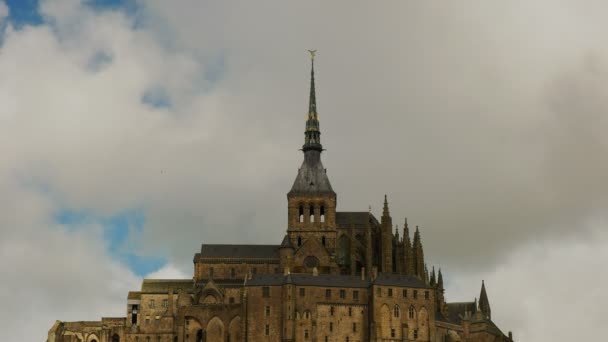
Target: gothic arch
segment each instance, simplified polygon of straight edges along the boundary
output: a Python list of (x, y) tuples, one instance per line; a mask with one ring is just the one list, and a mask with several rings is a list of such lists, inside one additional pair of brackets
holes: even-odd
[(99, 342), (100, 340), (94, 333), (92, 334), (91, 334), (87, 337), (86, 341), (89, 342)]
[(206, 330), (206, 342), (225, 342), (225, 331), (223, 322), (216, 316), (208, 322)]
[(241, 321), (240, 316), (237, 316), (233, 318), (229, 324), (228, 331), (228, 342), (240, 342), (241, 340)]
[(112, 335), (111, 342), (120, 342), (120, 338), (118, 334), (116, 334), (116, 333)]

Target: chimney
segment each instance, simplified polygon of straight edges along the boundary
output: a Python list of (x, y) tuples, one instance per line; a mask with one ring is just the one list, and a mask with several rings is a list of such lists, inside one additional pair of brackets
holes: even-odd
[(314, 276), (318, 276), (318, 271), (317, 267), (314, 267), (312, 271), (312, 275)]
[(509, 341), (513, 341), (513, 339), (512, 332), (510, 331), (508, 332), (509, 340)]
[(361, 280), (365, 280), (365, 274), (366, 270), (365, 267), (362, 267), (361, 270)]

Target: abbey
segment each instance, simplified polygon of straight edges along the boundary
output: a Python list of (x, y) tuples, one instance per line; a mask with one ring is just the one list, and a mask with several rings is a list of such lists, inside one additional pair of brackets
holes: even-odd
[(338, 199), (321, 160), (323, 150), (315, 97), (314, 58), (313, 54), (310, 84), (309, 106), (303, 148), (304, 159), (287, 197), (287, 222), (286, 233), (281, 243), (274, 245), (231, 245), (203, 244), (200, 251), (194, 255), (194, 273), (191, 279), (145, 279), (139, 290), (128, 293), (126, 300), (126, 317), (103, 318), (99, 321), (56, 322), (49, 331), (47, 342), (203, 342), (273, 341), (296, 342), (430, 341), (436, 342), (461, 341), (479, 342), (513, 341), (511, 334), (505, 335), (492, 321), (489, 301), (483, 281), (478, 301), (446, 303), (443, 274), (425, 264), (421, 233), (418, 227), (410, 228), (407, 221), (403, 221), (402, 233), (394, 226), (386, 196), (379, 221), (369, 210), (348, 212), (338, 211)]

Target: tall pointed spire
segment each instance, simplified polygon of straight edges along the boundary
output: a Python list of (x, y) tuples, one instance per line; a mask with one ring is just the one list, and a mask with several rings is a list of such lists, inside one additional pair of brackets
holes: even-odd
[(433, 265), (432, 270), (430, 276), (430, 284), (431, 286), (435, 286), (436, 284), (436, 275), (434, 266)]
[(479, 307), (482, 312), (486, 318), (491, 319), (491, 311), (488, 298), (485, 287), (484, 281), (482, 279), (482, 284), (479, 301)]
[(385, 193), (384, 200), (383, 208), (383, 212), (382, 216), (384, 217), (386, 217), (390, 216), (388, 204), (387, 196)]
[(405, 274), (410, 275), (415, 275), (415, 270), (413, 253), (412, 246), (410, 238), (409, 228), (407, 218), (405, 218), (404, 226), (403, 231), (404, 248), (405, 266)]
[(439, 268), (438, 274), (438, 278), (437, 282), (438, 288), (443, 289), (443, 278), (441, 270), (441, 268)]
[(414, 234), (413, 249), (414, 268), (415, 272), (414, 275), (420, 278), (420, 279), (424, 279), (425, 275), (425, 269), (424, 256), (420, 233), (418, 225), (416, 226), (416, 230)]
[(314, 76), (314, 59), (316, 50), (307, 50), (310, 52), (311, 60), (311, 74), (310, 87), (309, 104), (308, 117), (306, 123), (305, 138), (305, 142), (302, 149), (305, 152), (309, 150), (323, 151), (320, 139), (320, 134), (318, 116), (316, 105), (315, 83)]

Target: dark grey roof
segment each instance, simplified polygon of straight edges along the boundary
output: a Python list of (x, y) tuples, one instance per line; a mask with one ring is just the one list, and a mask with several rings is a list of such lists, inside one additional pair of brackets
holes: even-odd
[(201, 247), (200, 257), (205, 258), (235, 258), (268, 259), (275, 259), (279, 257), (278, 250), (280, 246), (276, 245), (235, 245), (213, 244), (203, 244)]
[(331, 186), (324, 167), (321, 161), (319, 151), (310, 150), (304, 153), (304, 160), (299, 170), (293, 185), (289, 193), (290, 194), (330, 194), (336, 196)]
[(176, 293), (178, 289), (187, 290), (193, 288), (193, 279), (144, 279), (141, 288), (141, 292), (156, 293), (168, 293), (170, 289), (173, 289)]
[(473, 314), (475, 313), (475, 302), (455, 302), (453, 303), (446, 303), (448, 307), (448, 317), (444, 317), (443, 315), (438, 315), (436, 318), (441, 321), (460, 325), (466, 310)]
[(367, 288), (370, 284), (370, 280), (362, 280), (360, 276), (340, 275), (321, 274), (314, 276), (311, 274), (298, 274), (294, 273), (289, 275), (277, 274), (257, 274), (253, 275), (252, 279), (247, 280), (247, 286), (273, 286), (286, 284), (290, 279), (290, 283), (299, 286), (312, 286), (335, 287), (346, 287)]
[(355, 228), (361, 229), (366, 227), (366, 221), (369, 214), (370, 216), (372, 225), (379, 225), (379, 223), (373, 215), (366, 212), (336, 212), (336, 223), (339, 227), (344, 228), (349, 228), (351, 224), (351, 219)]
[(416, 277), (408, 275), (394, 274), (388, 274), (382, 273), (375, 279), (374, 284), (381, 285), (399, 286), (417, 288), (431, 288), (431, 286), (424, 283), (423, 281)]
[(280, 246), (280, 248), (294, 248), (294, 247), (291, 241), (288, 236), (289, 235), (285, 235), (285, 236)]

